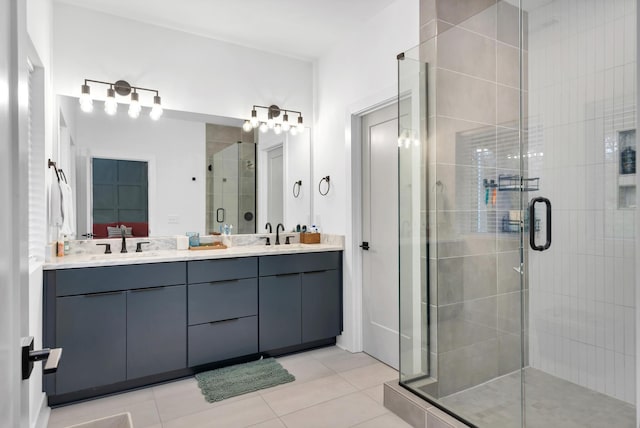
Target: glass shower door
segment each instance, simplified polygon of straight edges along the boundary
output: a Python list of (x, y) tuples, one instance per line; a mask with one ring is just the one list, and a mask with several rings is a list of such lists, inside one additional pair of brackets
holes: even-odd
[(523, 81), (528, 93), (526, 108), (528, 149), (525, 154), (530, 176), (539, 178), (539, 191), (529, 196), (546, 197), (552, 205), (551, 246), (545, 251), (539, 251), (547, 240), (545, 203), (536, 203), (535, 216), (542, 225), (534, 231), (533, 242), (528, 248), (529, 313), (528, 362), (525, 369), (526, 421), (528, 427), (569, 426), (610, 427), (635, 427), (636, 378), (635, 325), (636, 93), (636, 1), (614, 0), (604, 2), (557, 0), (543, 2), (522, 0), (523, 18), (527, 23), (522, 38), (527, 43), (523, 55)]

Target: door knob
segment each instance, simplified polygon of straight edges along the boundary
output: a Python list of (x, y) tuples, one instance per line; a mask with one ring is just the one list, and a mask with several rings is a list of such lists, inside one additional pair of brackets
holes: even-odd
[(359, 247), (363, 249), (363, 250), (367, 250), (368, 251), (370, 249), (369, 244), (368, 242), (364, 241), (363, 242)]

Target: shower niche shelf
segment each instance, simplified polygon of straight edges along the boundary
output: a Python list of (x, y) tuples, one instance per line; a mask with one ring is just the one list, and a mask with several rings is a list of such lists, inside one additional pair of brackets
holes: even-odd
[(539, 191), (539, 177), (529, 178), (524, 178), (518, 175), (510, 175), (500, 174), (498, 178), (498, 187), (497, 185), (499, 191), (521, 191), (520, 186), (521, 180), (523, 186), (522, 191)]
[(617, 188), (618, 204), (618, 209), (632, 209), (636, 207), (636, 129), (629, 129), (627, 130), (618, 131), (617, 135), (618, 139), (618, 151), (619, 155)]

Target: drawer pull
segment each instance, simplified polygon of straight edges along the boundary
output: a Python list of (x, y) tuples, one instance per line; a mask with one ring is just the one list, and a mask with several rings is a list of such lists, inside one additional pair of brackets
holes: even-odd
[(278, 277), (284, 277), (298, 275), (301, 273), (299, 272), (291, 272), (293, 273), (277, 274), (274, 276)]
[(154, 287), (150, 287), (138, 289), (128, 290), (133, 293), (139, 292), (142, 292), (156, 290), (169, 287), (170, 286), (156, 286)]
[(104, 292), (94, 293), (82, 295), (84, 297), (98, 297), (108, 295), (112, 295), (121, 294), (125, 292), (123, 291), (114, 291), (112, 292)]

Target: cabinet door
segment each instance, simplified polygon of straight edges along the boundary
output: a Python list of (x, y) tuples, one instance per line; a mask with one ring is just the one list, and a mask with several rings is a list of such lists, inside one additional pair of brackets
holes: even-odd
[(260, 351), (266, 351), (301, 344), (301, 298), (300, 277), (299, 273), (291, 275), (280, 275), (259, 278), (259, 343)]
[(304, 343), (334, 337), (341, 334), (342, 296), (340, 271), (336, 270), (305, 273), (301, 274), (302, 294), (302, 342)]
[(127, 300), (127, 378), (132, 379), (187, 367), (187, 318), (186, 285), (181, 285), (128, 291)]
[(63, 353), (56, 376), (56, 395), (123, 381), (126, 379), (126, 296), (124, 292), (109, 293), (62, 297), (56, 298), (56, 346), (63, 348)]

